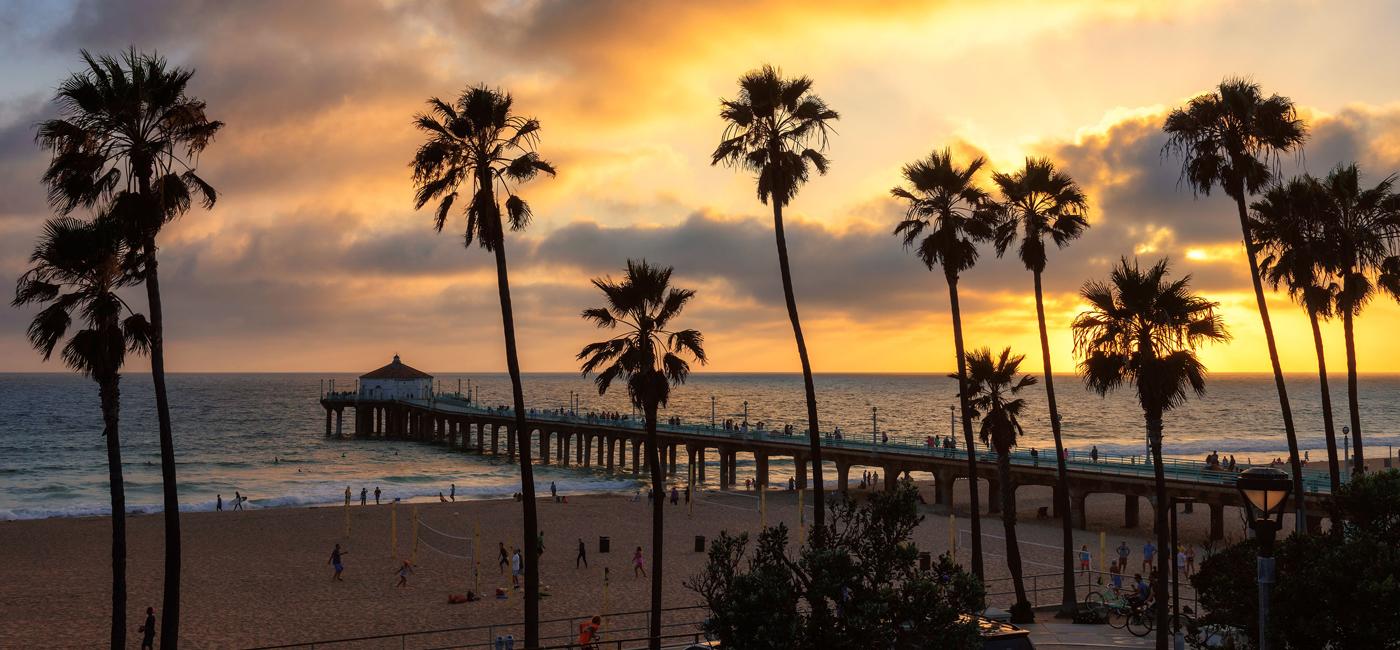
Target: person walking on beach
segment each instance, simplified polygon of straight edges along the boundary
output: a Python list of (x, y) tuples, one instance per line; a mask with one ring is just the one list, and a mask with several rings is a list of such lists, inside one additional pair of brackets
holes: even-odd
[(367, 499), (368, 493), (366, 488), (362, 486), (360, 497), (360, 506), (367, 506)]
[(634, 577), (647, 577), (647, 576), (644, 566), (645, 563), (643, 555), (642, 546), (637, 546), (633, 556)]
[(156, 629), (156, 620), (153, 607), (148, 607), (146, 611), (146, 618), (144, 623), (138, 628), (138, 632), (142, 634), (141, 650), (154, 649), (154, 637)]
[(671, 495), (670, 499), (673, 506), (679, 505), (679, 495), (678, 488), (673, 485), (671, 491)]
[(376, 505), (380, 505), (380, 499), (381, 491), (377, 485), (374, 491), (374, 496)]
[(1145, 573), (1150, 573), (1152, 570), (1154, 554), (1158, 550), (1149, 539), (1144, 545), (1143, 550), (1143, 569)]
[(1091, 462), (1096, 463), (1098, 462), (1099, 453), (1096, 445), (1094, 445), (1091, 450), (1090, 454)]
[(1130, 549), (1125, 540), (1120, 542), (1120, 545), (1117, 549), (1117, 564), (1121, 571), (1126, 571), (1130, 555)]
[(499, 542), (498, 557), (499, 555), (498, 563), (499, 571), (503, 574), (506, 568), (511, 565), (510, 555), (503, 542)]
[(223, 504), (221, 494), (216, 494), (216, 511), (221, 512), (223, 511)]
[(233, 510), (243, 510), (243, 503), (244, 499), (238, 491), (235, 491), (235, 502)]
[(333, 566), (334, 569), (333, 580), (342, 581), (343, 564), (342, 559), (343, 555), (349, 552), (345, 550), (342, 550), (341, 546), (337, 542), (328, 560), (328, 564)]
[(559, 501), (558, 496), (557, 487), (555, 481), (551, 481), (550, 488), (551, 496), (553, 501), (557, 503)]
[(511, 558), (512, 580), (514, 589), (520, 589), (520, 578), (522, 574), (522, 558), (520, 549), (517, 548)]
[(581, 562), (584, 567), (588, 567), (588, 563), (586, 555), (586, 546), (581, 537), (578, 540), (576, 562), (576, 570)]
[(399, 579), (395, 586), (398, 587), (407, 587), (408, 576), (413, 573), (412, 565), (409, 560), (404, 560), (401, 566), (397, 571)]
[(1079, 553), (1080, 567), (1082, 573), (1087, 574), (1090, 569), (1091, 554), (1090, 553), (1087, 545), (1082, 545)]
[(544, 531), (542, 530), (538, 532), (537, 543), (537, 557), (542, 555), (545, 550), (544, 535)]
[(450, 491), (449, 496), (452, 502), (455, 502), (455, 482), (450, 487)]
[(348, 506), (351, 504), (352, 493), (351, 492), (350, 486), (347, 485), (344, 492), (345, 500), (345, 505)]

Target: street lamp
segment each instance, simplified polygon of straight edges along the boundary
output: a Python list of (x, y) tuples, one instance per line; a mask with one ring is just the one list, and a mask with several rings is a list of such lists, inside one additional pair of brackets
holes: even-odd
[(1172, 570), (1171, 574), (1174, 646), (1178, 650), (1184, 650), (1185, 644), (1184, 636), (1180, 621), (1180, 608), (1178, 566), (1176, 560), (1176, 554), (1179, 547), (1178, 534), (1178, 517), (1177, 504), (1181, 503), (1188, 504), (1194, 503), (1194, 497), (1186, 496), (1171, 496), (1170, 501), (1170, 540), (1171, 548), (1168, 554), (1171, 562)]
[(1273, 545), (1276, 533), (1280, 529), (1285, 504), (1291, 490), (1291, 477), (1287, 472), (1271, 467), (1254, 467), (1243, 472), (1237, 477), (1236, 486), (1247, 508), (1247, 519), (1259, 543), (1258, 559), (1259, 619), (1259, 650), (1268, 650), (1268, 624), (1270, 592), (1275, 579), (1275, 568), (1273, 554)]

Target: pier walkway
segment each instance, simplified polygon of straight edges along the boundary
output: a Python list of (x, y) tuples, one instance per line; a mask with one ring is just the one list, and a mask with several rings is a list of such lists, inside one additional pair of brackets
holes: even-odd
[[(436, 443), (467, 451), (516, 459), (515, 419), (511, 410), (479, 407), (456, 394), (438, 394), (425, 399), (378, 400), (348, 392), (323, 395), (327, 436), (344, 437), (344, 409), (355, 409), (353, 437), (401, 439)], [(718, 488), (733, 489), (739, 454), (753, 457), (756, 485), (768, 485), (770, 458), (792, 458), (797, 488), (808, 486), (809, 442), (805, 434), (785, 435), (779, 431), (732, 430), (700, 424), (662, 425), (657, 428), (663, 473), (676, 476), (678, 448), (684, 446), (697, 483), (705, 483), (707, 463), (696, 461), (718, 456)], [(526, 415), (535, 462), (643, 475), (644, 425), (639, 419), (613, 420), (534, 410)], [(905, 472), (928, 472), (934, 479), (936, 503), (951, 507), (955, 481), (967, 479), (967, 451), (896, 442), (881, 443), (826, 437), (821, 442), (824, 465), (835, 466), (837, 490), (847, 492), (852, 467), (875, 469), (889, 487)], [(1085, 503), (1090, 494), (1122, 495), (1125, 527), (1138, 527), (1140, 499), (1154, 497), (1154, 467), (1145, 457), (1101, 455), (1095, 460), (1086, 454), (1070, 452), (1068, 463), (1071, 509), (1076, 527), (1087, 528)], [(1236, 472), (1210, 467), (1198, 460), (1166, 458), (1163, 466), (1169, 497), (1188, 497), (1210, 509), (1211, 539), (1223, 538), (1224, 507), (1242, 505), (1234, 485)], [(1056, 486), (1056, 465), (1052, 451), (1040, 457), (1019, 449), (1011, 456), (1011, 487), (998, 484), (995, 453), (979, 448), (977, 480), (987, 482), (986, 510), (993, 514), (1000, 510), (1000, 491), (1029, 485)], [(1309, 527), (1319, 527), (1330, 487), (1325, 469), (1304, 469)]]

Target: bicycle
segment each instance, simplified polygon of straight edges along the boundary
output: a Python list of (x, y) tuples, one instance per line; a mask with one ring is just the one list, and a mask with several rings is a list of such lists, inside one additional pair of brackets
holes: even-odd
[(1140, 605), (1133, 605), (1127, 614), (1125, 624), (1128, 631), (1135, 636), (1144, 637), (1153, 632), (1156, 622), (1156, 602)]
[(1084, 604), (1091, 609), (1105, 613), (1109, 625), (1117, 629), (1125, 627), (1131, 607), (1129, 600), (1117, 589), (1098, 585), (1087, 594), (1084, 600)]

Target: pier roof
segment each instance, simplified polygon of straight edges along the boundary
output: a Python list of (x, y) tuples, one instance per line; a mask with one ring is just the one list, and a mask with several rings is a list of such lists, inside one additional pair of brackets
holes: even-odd
[(402, 363), (399, 356), (395, 355), (391, 363), (361, 376), (360, 379), (384, 379), (399, 380), (432, 379), (431, 375)]

